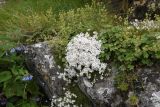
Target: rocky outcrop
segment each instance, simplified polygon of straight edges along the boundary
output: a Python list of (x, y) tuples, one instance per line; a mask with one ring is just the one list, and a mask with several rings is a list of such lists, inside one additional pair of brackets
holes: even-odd
[(104, 80), (99, 80), (94, 83), (94, 85), (92, 85), (92, 83), (88, 80), (87, 79), (87, 78), (82, 77), (79, 79), (79, 83), (78, 84), (80, 88), (88, 97), (93, 103), (95, 107), (111, 107), (109, 106), (113, 107), (117, 107), (122, 101), (121, 95), (120, 97), (116, 92), (117, 92), (117, 91), (114, 85), (114, 79), (116, 70), (114, 69), (112, 69), (113, 74), (112, 72), (111, 76), (108, 77), (103, 79)]
[(60, 73), (60, 71), (54, 60), (53, 56), (50, 49), (46, 43), (39, 43), (37, 44), (36, 44), (24, 47), (24, 54), (26, 58), (26, 62), (27, 68), (28, 68), (30, 72), (37, 81), (41, 87), (42, 87), (49, 98), (52, 98), (52, 96), (58, 96), (62, 95), (63, 91), (63, 88), (65, 84), (65, 81), (61, 80), (63, 79), (58, 78), (58, 73)]
[[(139, 68), (134, 72), (138, 75), (137, 84), (134, 90), (129, 91), (122, 95), (119, 90), (115, 87), (115, 81), (114, 79), (118, 72), (116, 68), (112, 67), (110, 75), (104, 79), (98, 80), (93, 84), (92, 85), (91, 81), (84, 77), (80, 77), (75, 81), (78, 85), (80, 90), (84, 93), (93, 104), (94, 107), (160, 107), (160, 63), (156, 63), (150, 67), (143, 67)], [(34, 77), (42, 88), (44, 89), (49, 98), (56, 97), (60, 96), (64, 94), (64, 90), (63, 89), (66, 85), (66, 81), (60, 78), (58, 78), (60, 73), (61, 73), (60, 69), (58, 68), (54, 60), (54, 56), (51, 52), (51, 50), (47, 44), (45, 43), (39, 43), (32, 45), (23, 47), (24, 54), (26, 58), (26, 64), (29, 70)], [(129, 98), (132, 94), (133, 93), (137, 96), (138, 100), (137, 104), (133, 106), (129, 102)]]
[[(57, 75), (61, 72), (57, 66), (54, 60), (54, 58), (50, 50), (50, 49), (46, 43), (39, 43), (37, 44), (36, 44), (28, 46), (23, 46), (21, 49), (25, 52), (23, 52), (26, 58), (26, 63), (27, 67), (33, 76), (37, 81), (39, 84), (45, 91), (49, 98), (52, 98), (52, 96), (61, 96), (63, 93), (63, 89), (65, 86), (65, 81), (62, 79), (58, 78), (59, 75)], [(111, 76), (102, 80), (97, 81), (94, 85), (91, 84), (89, 80), (86, 80), (88, 79), (84, 77), (80, 77), (78, 80), (78, 85), (79, 87), (82, 91), (92, 102), (95, 107), (105, 107), (111, 105), (114, 107), (119, 104), (122, 100), (120, 96), (116, 95), (115, 96), (116, 89), (114, 86), (114, 74), (116, 72), (114, 68), (114, 72)], [(15, 48), (15, 49), (10, 50), (13, 51), (19, 52), (19, 48)]]
[(152, 67), (148, 67), (141, 69), (138, 70), (138, 74), (143, 86), (142, 86), (144, 90), (142, 91), (138, 94), (139, 100), (140, 101), (139, 104), (140, 107), (160, 107), (160, 63), (156, 63), (158, 64), (154, 64)]
[(151, 20), (155, 19), (155, 15), (160, 15), (160, 0), (134, 0), (133, 4), (132, 7), (133, 5), (133, 10), (134, 10), (132, 15), (130, 16), (130, 20), (133, 19), (143, 20), (146, 16), (147, 13), (149, 18), (150, 16), (150, 19), (153, 19)]

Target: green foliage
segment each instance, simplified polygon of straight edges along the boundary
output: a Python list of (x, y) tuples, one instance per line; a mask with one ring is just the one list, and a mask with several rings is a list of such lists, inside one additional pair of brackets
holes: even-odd
[[(90, 0), (59, 0), (7, 0), (7, 3), (1, 8), (0, 9), (0, 32), (3, 28), (4, 31), (9, 28), (6, 28), (6, 22), (11, 19), (13, 18), (11, 17), (16, 17), (17, 15), (17, 13), (22, 15), (31, 14), (37, 13), (42, 14), (44, 13), (51, 8), (52, 8), (52, 12), (55, 14), (57, 14), (61, 11), (68, 11), (68, 10), (76, 8), (81, 7), (86, 3), (90, 3)], [(14, 23), (13, 25), (17, 23), (18, 22), (12, 22)], [(22, 19), (23, 21), (23, 16)], [(16, 21), (18, 21), (17, 19)]]
[[(58, 3), (63, 7), (64, 5), (64, 9), (60, 9), (61, 11), (57, 12), (54, 11), (56, 7), (50, 6), (46, 9), (43, 10), (45, 11), (35, 11), (35, 9), (26, 9), (25, 13), (19, 10), (14, 12), (15, 13), (10, 14), (10, 18), (7, 19), (3, 25), (3, 33), (6, 34), (24, 44), (28, 44), (46, 41), (47, 40), (53, 49), (55, 51), (53, 51), (56, 56), (56, 61), (59, 65), (63, 66), (65, 59), (64, 61), (65, 48), (68, 42), (72, 36), (81, 32), (85, 32), (88, 30), (95, 31), (100, 31), (101, 28), (105, 28), (111, 22), (110, 18), (111, 19), (107, 13), (106, 9), (101, 4), (97, 4), (94, 2), (90, 5), (86, 5), (82, 8), (82, 5), (76, 7), (81, 7), (81, 8), (73, 9), (75, 4), (76, 4), (74, 1), (70, 2), (64, 0), (60, 1), (54, 1), (55, 5)], [(69, 7), (68, 6), (69, 11), (62, 11), (65, 10), (66, 10), (64, 4), (60, 2), (65, 1), (65, 3), (71, 3)], [(45, 4), (47, 2), (52, 4), (53, 0), (52, 3), (50, 0), (45, 2)], [(40, 4), (37, 6), (42, 8)], [(82, 1), (81, 2), (85, 3), (86, 2)], [(24, 1), (25, 6), (27, 6), (27, 4), (26, 5)], [(76, 1), (76, 2), (80, 2), (81, 1)], [(27, 3), (30, 1), (26, 1)], [(43, 0), (42, 0), (43, 4), (44, 2)]]
[(68, 42), (69, 41), (63, 38), (57, 37), (53, 38), (52, 40), (48, 41), (48, 43), (51, 47), (52, 48), (52, 52), (54, 55), (56, 63), (63, 68), (65, 67), (65, 61), (66, 63), (65, 58), (65, 48)]
[[(100, 57), (104, 61), (109, 61), (114, 63), (117, 67), (119, 71), (119, 72), (116, 78), (116, 85), (120, 90), (125, 91), (134, 89), (133, 82), (134, 81), (136, 80), (136, 76), (134, 72), (136, 72), (136, 68), (146, 65), (147, 66), (153, 65), (154, 61), (159, 60), (160, 48), (160, 41), (159, 37), (160, 31), (159, 29), (146, 29), (148, 30), (141, 29), (137, 29), (135, 28), (126, 21), (123, 22), (125, 23), (114, 25), (108, 26), (108, 28), (106, 29), (102, 29), (99, 37), (102, 41), (102, 49), (103, 51)], [(156, 20), (156, 23), (160, 23), (160, 21)]]
[(45, 38), (50, 38), (48, 37), (54, 36), (54, 27), (55, 21), (54, 16), (51, 11), (51, 9), (48, 9), (45, 14), (43, 13), (30, 12), (25, 14), (26, 15), (17, 13), (6, 23), (6, 28), (8, 32), (8, 33), (11, 37), (15, 37), (16, 38), (22, 42), (29, 43), (33, 43), (41, 41), (44, 41)]
[(128, 72), (128, 74), (126, 71), (122, 71), (118, 73), (117, 74), (115, 78), (115, 86), (120, 90), (126, 92), (131, 89), (131, 90), (134, 89), (134, 83), (133, 83), (136, 79), (137, 81), (137, 75), (136, 74), (132, 72)]
[(119, 69), (124, 71), (125, 70), (133, 70), (135, 66), (135, 65), (142, 64), (151, 64), (151, 61), (149, 60), (157, 58), (160, 51), (159, 40), (156, 35), (160, 34), (159, 33), (159, 31), (153, 31), (141, 30), (137, 30), (131, 26), (125, 26), (118, 25), (116, 26), (112, 26), (109, 28), (101, 31), (100, 39), (102, 40), (103, 45), (102, 47), (104, 52), (102, 55), (104, 60), (106, 59), (114, 61), (118, 66)]
[[(94, 30), (95, 29), (102, 24), (91, 23), (95, 21), (94, 19), (100, 20), (103, 16), (106, 11), (99, 6), (91, 6), (87, 5), (83, 8), (80, 8), (75, 10), (69, 10), (71, 9), (79, 7), (82, 7), (84, 3), (89, 1), (76, 0), (78, 1), (68, 0), (44, 0), (40, 1), (34, 0), (33, 1), (27, 0), (21, 0), (17, 1), (9, 0), (6, 5), (2, 8), (0, 8), (0, 22), (0, 29), (1, 33), (0, 40), (1, 38), (0, 44), (2, 44), (0, 48), (1, 49), (0, 54), (0, 70), (1, 68), (0, 76), (1, 80), (0, 86), (1, 84), (4, 93), (8, 100), (7, 107), (17, 106), (20, 107), (36, 107), (36, 103), (32, 101), (32, 97), (39, 95), (39, 90), (37, 86), (33, 80), (28, 82), (22, 81), (22, 77), (29, 74), (23, 66), (23, 61), (21, 56), (13, 55), (15, 54), (6, 56), (5, 55), (6, 50), (10, 50), (11, 48), (16, 46), (15, 42), (27, 44), (48, 40), (56, 53), (57, 57), (61, 60), (63, 58), (65, 47), (68, 42), (68, 40), (72, 35), (72, 34), (90, 29)], [(15, 101), (11, 99), (16, 96), (22, 98), (22, 100)], [(64, 61), (60, 61), (60, 65), (62, 65)], [(10, 39), (4, 43), (4, 38), (5, 40)], [(28, 93), (32, 95), (28, 97)], [(98, 19), (96, 16), (98, 13)], [(7, 34), (9, 36), (3, 36)], [(67, 10), (71, 11), (66, 12)], [(82, 25), (85, 24), (85, 26)]]
[[(27, 95), (30, 91), (32, 97), (39, 95), (40, 95), (38, 88), (34, 81), (30, 81), (28, 82), (22, 81), (23, 76), (25, 76), (29, 74), (27, 70), (23, 67), (23, 58), (20, 56), (15, 55), (17, 54), (10, 54), (9, 50), (16, 45), (12, 39), (7, 36), (3, 35), (0, 35), (0, 71), (0, 88), (4, 94), (4, 95), (7, 99), (9, 103), (7, 103), (7, 107), (14, 107), (16, 106), (21, 107), (17, 101), (12, 101), (11, 98), (12, 100), (15, 96), (18, 97), (22, 97), (20, 98), (24, 101), (25, 100), (29, 101), (26, 104), (21, 102), (24, 107), (27, 106), (28, 103), (32, 105), (32, 107), (37, 107), (35, 106), (35, 102), (31, 101), (31, 99), (27, 98)], [(34, 89), (29, 88), (31, 87), (34, 87)]]
[(92, 105), (91, 101), (90, 101), (86, 95), (81, 91), (83, 90), (80, 90), (79, 86), (76, 84), (70, 84), (68, 88), (71, 92), (75, 93), (77, 97), (75, 100), (76, 100), (76, 105), (86, 107), (91, 107)]
[(67, 12), (62, 12), (57, 16), (56, 25), (56, 30), (53, 31), (56, 31), (56, 36), (49, 40), (49, 44), (53, 47), (54, 51), (54, 55), (59, 54), (56, 58), (59, 58), (60, 65), (63, 65), (64, 61), (65, 48), (70, 39), (77, 34), (81, 32), (86, 32), (87, 30), (92, 31), (100, 31), (101, 28), (105, 28), (108, 24), (112, 22), (111, 18), (109, 17), (105, 8), (101, 4), (97, 4), (93, 3), (91, 6), (87, 5), (83, 8), (79, 8), (75, 10), (71, 10)]
[(129, 88), (129, 84), (124, 82), (122, 82), (117, 86), (119, 87), (116, 87), (122, 91), (127, 91)]
[(76, 7), (81, 7), (86, 3), (90, 3), (90, 0), (75, 0), (77, 1), (73, 0), (7, 0), (6, 4), (2, 7), (4, 8), (0, 8), (0, 21), (5, 21), (10, 18), (10, 16), (14, 14), (16, 12), (20, 13), (24, 13), (24, 15), (27, 11), (38, 12), (36, 13), (40, 12), (44, 12), (50, 8), (53, 8), (53, 12), (57, 14), (58, 12), (63, 11), (67, 11), (71, 9), (78, 8)]
[[(32, 1), (28, 0), (20, 0), (16, 1), (12, 0), (8, 0), (6, 5), (2, 8), (0, 8), (0, 22), (0, 35), (1, 33), (0, 40), (1, 48), (0, 55), (0, 84), (3, 91), (8, 100), (7, 107), (12, 107), (16, 106), (21, 107), (35, 107), (38, 105), (31, 99), (35, 96), (39, 95), (39, 89), (34, 81), (27, 81), (29, 82), (22, 81), (22, 77), (28, 74), (27, 70), (23, 67), (23, 58), (14, 54), (12, 55), (5, 56), (6, 50), (9, 50), (17, 45), (16, 42), (19, 43), (28, 44), (48, 40), (53, 48), (58, 58), (58, 59), (62, 59), (64, 54), (65, 47), (68, 42), (68, 39), (75, 33), (83, 31), (87, 29), (96, 29), (98, 25), (92, 23), (96, 17), (97, 11), (99, 19), (97, 21), (102, 17), (105, 11), (96, 6), (91, 6), (87, 5), (86, 7), (74, 10), (70, 10), (75, 8), (82, 7), (84, 3), (89, 1), (78, 0), (74, 1), (75, 0), (43, 0), (39, 1), (35, 0)], [(16, 96), (17, 97), (21, 97), (22, 100), (16, 101), (12, 99)], [(65, 61), (59, 61), (61, 65)], [(77, 27), (76, 24), (80, 24)], [(68, 20), (69, 22), (71, 24), (68, 24)], [(31, 96), (28, 96), (28, 92), (29, 94)], [(103, 11), (103, 14), (100, 13)], [(85, 24), (85, 26), (81, 25)], [(86, 16), (84, 15), (89, 14)]]
[(59, 22), (57, 22), (57, 17), (59, 17), (59, 12), (63, 12), (64, 13), (69, 10), (72, 9), (78, 8), (79, 7), (83, 7), (85, 3), (90, 3), (90, 0), (43, 0), (20, 0), (16, 1), (14, 0), (10, 0), (2, 7), (4, 8), (0, 8), (0, 30), (3, 34), (7, 35), (6, 34), (15, 39), (17, 39), (21, 41), (21, 43), (33, 43), (42, 41), (47, 40), (51, 40), (57, 33), (57, 29), (58, 31), (60, 30), (58, 26), (61, 26)]
[[(34, 81), (27, 82), (21, 81), (22, 77), (29, 74), (23, 65), (23, 58), (14, 54), (6, 56), (5, 52), (15, 46), (16, 46), (16, 43), (30, 44), (39, 42), (48, 41), (53, 50), (57, 64), (64, 67), (65, 59), (65, 48), (70, 39), (77, 34), (81, 32), (92, 31), (99, 31), (99, 38), (102, 42), (102, 49), (103, 51), (100, 57), (102, 61), (106, 62), (107, 61), (113, 62), (119, 70), (119, 72), (115, 79), (117, 88), (121, 90), (126, 92), (130, 89), (134, 89), (133, 81), (137, 79), (137, 77), (134, 73), (135, 68), (139, 66), (146, 65), (151, 65), (153, 60), (156, 60), (160, 58), (160, 29), (151, 29), (147, 30), (137, 29), (130, 25), (128, 21), (124, 20), (124, 22), (109, 15), (107, 11), (102, 4), (97, 4), (94, 2), (90, 5), (83, 5), (86, 3), (90, 3), (89, 0), (38, 0), (9, 0), (7, 4), (2, 8), (0, 8), (0, 85), (7, 98), (10, 99), (17, 95), (23, 99), (16, 102), (10, 100), (6, 107), (14, 107), (14, 105), (21, 107), (36, 107), (35, 102), (31, 101), (31, 98), (39, 94), (38, 87)], [(79, 97), (77, 103), (85, 102), (86, 106), (88, 104), (86, 96), (83, 96), (81, 92), (77, 93)], [(136, 96), (131, 96), (130, 101), (131, 105), (135, 105), (137, 102)], [(121, 0), (122, 4), (124, 3), (121, 10), (125, 11), (128, 7), (126, 0)], [(30, 93), (32, 97), (27, 98), (27, 93)], [(160, 17), (157, 16), (157, 22), (160, 23)], [(79, 92), (78, 88), (74, 88), (75, 92)]]
[(106, 7), (112, 12), (114, 12), (119, 15), (124, 15), (133, 4), (133, 1), (135, 0), (129, 0), (131, 1), (127, 0), (97, 0), (95, 1), (102, 2), (106, 5)]
[(1, 77), (0, 83), (3, 82), (7, 81), (12, 78), (12, 76), (10, 72), (4, 71), (0, 73), (0, 79)]
[(129, 97), (129, 101), (130, 105), (135, 106), (137, 105), (139, 101), (137, 96), (136, 95), (132, 95)]
[(87, 5), (83, 8), (79, 8), (74, 10), (73, 9), (68, 11), (68, 12), (63, 11), (58, 14), (53, 13), (54, 8), (50, 8), (46, 11), (42, 12), (36, 12), (32, 10), (26, 11), (25, 13), (15, 12), (14, 13), (10, 19), (3, 25), (6, 31), (4, 32), (6, 33), (13, 37), (18, 39), (22, 39), (21, 42), (32, 43), (33, 43), (46, 40), (50, 40), (54, 37), (57, 36), (61, 38), (65, 38), (67, 40), (72, 36), (80, 32), (86, 31), (87, 29), (94, 30), (101, 30), (98, 28), (102, 28), (104, 27), (109, 23), (111, 23), (107, 14), (107, 12), (102, 5), (93, 3), (91, 6)]
[(107, 15), (107, 11), (106, 10), (103, 6), (103, 5), (93, 3), (91, 6), (87, 5), (83, 8), (80, 8), (75, 10), (71, 10), (67, 12), (63, 12), (59, 14), (59, 18), (57, 23), (61, 25), (57, 26), (60, 30), (59, 32), (60, 36), (63, 36), (69, 38), (69, 37), (74, 35), (80, 32), (83, 32), (87, 30), (87, 29), (99, 31), (100, 29), (104, 27), (108, 24), (111, 23), (110, 17)]
[(59, 13), (57, 12), (62, 11), (67, 11), (74, 8), (81, 7), (86, 3), (90, 3), (90, 0), (75, 0), (77, 1), (73, 0), (39, 0), (41, 1), (37, 0), (31, 0), (33, 1), (27, 0), (8, 0), (7, 3), (7, 5), (5, 6), (7, 9), (12, 7), (12, 8), (16, 9), (13, 11), (17, 11), (22, 13), (22, 12), (24, 13), (29, 10), (32, 10), (36, 12), (43, 12), (49, 9), (49, 8), (53, 8), (53, 12)]

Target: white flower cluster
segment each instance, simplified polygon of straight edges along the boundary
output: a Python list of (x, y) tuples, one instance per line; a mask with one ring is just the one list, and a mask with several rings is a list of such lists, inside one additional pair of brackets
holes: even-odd
[(134, 20), (136, 21), (130, 23), (137, 29), (144, 30), (156, 29), (159, 29), (160, 27), (160, 23), (155, 22), (157, 21), (149, 20), (140, 21), (136, 19)]
[(52, 97), (51, 106), (51, 107), (55, 107), (54, 106), (55, 103), (56, 107), (77, 107), (79, 106), (75, 105), (75, 100), (73, 99), (77, 98), (77, 96), (69, 91), (66, 91), (64, 97), (61, 97), (57, 98), (54, 96)]
[(154, 105), (154, 107), (160, 107), (160, 90), (159, 92), (155, 92), (153, 93), (151, 98), (152, 102)]
[(67, 51), (66, 55), (66, 59), (68, 63), (67, 68), (66, 66), (65, 70), (68, 74), (70, 77), (79, 76), (83, 76), (84, 74), (89, 78), (91, 78), (91, 73), (98, 70), (99, 74), (103, 74), (105, 69), (107, 65), (108, 64), (102, 63), (101, 63), (98, 57), (101, 52), (101, 41), (96, 39), (98, 34), (97, 32), (93, 32), (93, 36), (89, 36), (91, 35), (87, 32), (88, 33), (81, 33), (77, 35), (68, 43), (66, 51)]

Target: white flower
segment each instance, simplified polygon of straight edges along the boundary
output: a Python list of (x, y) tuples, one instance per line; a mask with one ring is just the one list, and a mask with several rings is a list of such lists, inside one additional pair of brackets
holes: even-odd
[(160, 23), (158, 21), (148, 20), (140, 21), (136, 19), (134, 20), (136, 21), (130, 23), (137, 29), (139, 29), (144, 30), (142, 29), (146, 30), (155, 29), (159, 29), (160, 27)]
[(151, 100), (155, 107), (160, 107), (160, 91), (152, 93), (152, 95)]
[(93, 36), (89, 36), (91, 35), (87, 32), (88, 33), (81, 33), (75, 36), (68, 44), (66, 50), (66, 59), (68, 63), (65, 70), (69, 75), (70, 76), (76, 76), (75, 71), (76, 70), (79, 70), (81, 72), (77, 75), (83, 76), (84, 74), (88, 75), (89, 78), (91, 78), (89, 74), (87, 73), (92, 73), (94, 71), (98, 71), (103, 72), (105, 70), (106, 66), (106, 64), (100, 62), (100, 61), (98, 57), (101, 52), (101, 41), (96, 39), (98, 34), (97, 32), (93, 32)]
[(94, 31), (93, 33), (96, 38), (97, 38), (98, 32)]
[(77, 96), (73, 93), (69, 92), (71, 91), (67, 91), (65, 92), (63, 97), (58, 97), (58, 98), (53, 96), (52, 99), (51, 103), (51, 107), (54, 107), (54, 104), (58, 105), (55, 107), (70, 107), (75, 106), (73, 107), (77, 107), (79, 106), (75, 105), (75, 98), (77, 98)]

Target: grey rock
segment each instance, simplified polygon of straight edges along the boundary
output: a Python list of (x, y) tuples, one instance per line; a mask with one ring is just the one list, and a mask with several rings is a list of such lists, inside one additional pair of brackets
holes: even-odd
[[(49, 46), (45, 43), (40, 43), (36, 44), (27, 46), (24, 46), (20, 48), (15, 48), (16, 52), (22, 51), (26, 58), (26, 64), (29, 70), (33, 76), (44, 90), (49, 98), (52, 98), (52, 96), (58, 96), (56, 97), (63, 95), (64, 92), (63, 87), (65, 87), (66, 83), (63, 79), (59, 78), (58, 77), (60, 72), (61, 72), (54, 60), (54, 56), (51, 51)], [(93, 104), (94, 107), (132, 107), (127, 100), (128, 96), (129, 97), (130, 93), (129, 93), (125, 95), (121, 96), (123, 94), (119, 93), (119, 90), (115, 87), (115, 83), (114, 79), (116, 75), (117, 69), (113, 66), (110, 73), (110, 75), (105, 78), (101, 80), (97, 80), (94, 84), (89, 80), (85, 77), (79, 77), (77, 81), (78, 85), (81, 90), (90, 100)], [(137, 73), (138, 79), (137, 81), (141, 84), (140, 85), (136, 85), (136, 89), (134, 90), (128, 90), (130, 91), (134, 91), (134, 95), (135, 93), (139, 99), (139, 103), (138, 103), (137, 107), (160, 107), (160, 63), (156, 63), (152, 66), (150, 67), (146, 67), (140, 68), (134, 73)]]
[(65, 83), (62, 79), (58, 78), (58, 74), (60, 71), (57, 66), (54, 60), (53, 54), (52, 54), (50, 49), (48, 45), (45, 43), (38, 43), (36, 44), (24, 47), (24, 54), (26, 58), (26, 64), (30, 72), (37, 81), (39, 85), (43, 88), (46, 93), (48, 97), (48, 98), (52, 98), (52, 96), (59, 96), (63, 94), (63, 88), (65, 84)]
[(159, 70), (160, 65), (159, 67), (160, 64), (158, 63), (150, 67), (146, 67), (142, 69), (139, 69), (138, 72), (139, 77), (143, 85), (143, 89), (145, 89), (139, 93), (138, 96), (140, 101), (139, 106), (142, 107), (160, 107), (160, 68)]
[(90, 100), (91, 100), (95, 107), (105, 107), (109, 106), (114, 107), (118, 106), (122, 101), (122, 98), (117, 94), (116, 96), (116, 89), (114, 85), (114, 81), (115, 73), (117, 71), (113, 71), (116, 69), (112, 69), (112, 75), (102, 80), (97, 80), (96, 83), (95, 82), (93, 86), (92, 84), (88, 79), (84, 77), (80, 77), (78, 83), (78, 84), (80, 88)]
[(155, 107), (160, 107), (160, 91), (152, 93), (152, 95), (151, 99), (152, 103), (154, 106)]
[(159, 7), (160, 3), (160, 0), (130, 0), (133, 1), (132, 7), (133, 9), (133, 13), (131, 14), (129, 19), (131, 20), (129, 21), (133, 21), (134, 19), (143, 20), (146, 18), (146, 14), (149, 14), (150, 19), (154, 20), (155, 19), (154, 15), (160, 15), (160, 5)]

